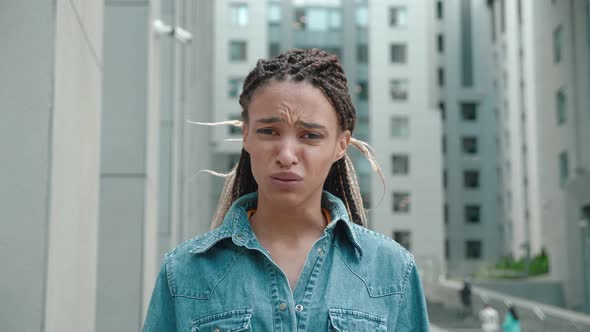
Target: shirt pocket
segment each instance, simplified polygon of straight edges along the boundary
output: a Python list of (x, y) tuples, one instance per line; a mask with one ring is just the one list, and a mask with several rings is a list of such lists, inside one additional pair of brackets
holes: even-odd
[(329, 332), (363, 332), (367, 331), (374, 332), (386, 332), (387, 330), (385, 319), (366, 313), (355, 310), (345, 309), (329, 309)]
[(236, 309), (218, 313), (212, 314), (193, 321), (191, 332), (232, 332), (251, 331), (251, 325), (252, 309)]

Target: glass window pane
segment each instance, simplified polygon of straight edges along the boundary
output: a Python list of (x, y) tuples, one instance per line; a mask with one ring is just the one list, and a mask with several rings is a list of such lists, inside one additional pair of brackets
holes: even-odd
[(473, 155), (478, 153), (478, 146), (477, 137), (471, 136), (465, 136), (463, 137), (462, 138), (462, 150), (463, 154)]
[(234, 4), (230, 4), (230, 13), (231, 21), (232, 25), (237, 26), (247, 26), (248, 24), (248, 8), (247, 4), (233, 3)]
[(392, 7), (394, 8), (390, 8), (390, 26), (395, 27), (405, 27), (407, 24), (407, 11), (406, 7)]
[(394, 100), (407, 100), (408, 98), (408, 86), (409, 84), (407, 79), (394, 79), (390, 81), (390, 88), (391, 98)]
[(461, 112), (462, 120), (465, 121), (476, 121), (477, 119), (477, 105), (476, 103), (468, 102), (465, 102), (461, 103)]
[(365, 81), (359, 81), (357, 84), (357, 97), (360, 101), (364, 101), (368, 100), (368, 83)]
[(395, 44), (391, 44), (390, 50), (391, 54), (390, 53), (391, 61), (392, 63), (401, 64), (407, 63), (406, 62), (407, 54), (407, 48), (405, 44), (397, 43), (393, 43)]
[(306, 24), (307, 30), (314, 31), (327, 31), (328, 27), (328, 22), (327, 13), (325, 8), (311, 8), (306, 10)]
[(561, 186), (565, 184), (569, 176), (569, 164), (568, 155), (566, 151), (560, 153), (559, 158), (560, 179)]
[(361, 6), (357, 6), (356, 11), (355, 19), (356, 23), (357, 28), (366, 28), (368, 25), (368, 9), (366, 5), (359, 5)]
[(556, 97), (557, 119), (558, 124), (560, 125), (566, 122), (566, 99), (565, 92), (561, 88), (557, 93)]
[(409, 156), (406, 154), (394, 154), (392, 157), (392, 173), (395, 175), (405, 175), (409, 174)]
[(367, 64), (368, 62), (368, 55), (369, 57), (368, 50), (368, 45), (366, 44), (360, 44), (358, 45), (357, 46), (357, 62), (361, 64)]
[(410, 194), (407, 192), (394, 192), (393, 195), (393, 211), (397, 213), (408, 213), (410, 210), (411, 201), (410, 198)]
[(479, 223), (480, 221), (480, 206), (478, 205), (466, 205), (465, 208), (465, 221), (468, 223)]
[(555, 29), (553, 34), (554, 44), (554, 62), (558, 64), (561, 60), (562, 52), (562, 29), (561, 25)]
[(233, 61), (241, 61), (246, 60), (246, 42), (244, 41), (230, 41), (230, 60)]
[(409, 251), (411, 248), (411, 232), (409, 231), (394, 231), (393, 233), (393, 237), (395, 241)]
[(480, 240), (467, 240), (465, 243), (465, 248), (466, 252), (465, 255), (467, 259), (480, 259), (482, 256), (482, 244)]
[(242, 91), (243, 81), (243, 79), (241, 78), (230, 78), (229, 81), (229, 90), (228, 94), (230, 98), (238, 98)]
[(270, 24), (279, 24), (281, 20), (281, 9), (280, 4), (272, 3), (270, 5), (269, 3), (268, 14), (268, 19)]
[(391, 136), (397, 138), (407, 138), (409, 135), (409, 121), (407, 117), (393, 117), (391, 121)]

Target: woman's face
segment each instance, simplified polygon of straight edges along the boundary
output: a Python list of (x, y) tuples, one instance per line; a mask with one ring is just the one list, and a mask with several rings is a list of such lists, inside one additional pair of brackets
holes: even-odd
[(245, 150), (250, 154), (252, 173), (258, 185), (258, 194), (278, 205), (297, 206), (309, 201), (320, 198), (324, 182), (333, 163), (344, 156), (351, 136), (349, 131), (341, 131), (335, 109), (321, 90), (306, 82), (275, 81), (260, 88), (253, 94), (248, 110), (248, 122), (243, 125), (243, 142)]

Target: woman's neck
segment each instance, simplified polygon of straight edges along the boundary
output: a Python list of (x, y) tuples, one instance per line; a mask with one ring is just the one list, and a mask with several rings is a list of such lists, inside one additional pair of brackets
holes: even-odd
[(281, 241), (284, 243), (291, 243), (296, 244), (302, 241), (307, 241), (310, 237), (319, 238), (323, 232), (326, 226), (326, 221), (321, 210), (321, 191), (318, 198), (311, 199), (297, 206), (289, 206), (279, 205), (271, 201), (263, 195), (259, 194), (256, 212), (251, 219), (252, 228), (258, 239), (267, 242)]

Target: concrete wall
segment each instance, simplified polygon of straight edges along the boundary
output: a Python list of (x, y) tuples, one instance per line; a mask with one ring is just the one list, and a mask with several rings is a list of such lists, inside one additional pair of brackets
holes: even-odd
[(0, 265), (7, 267), (0, 277), (0, 319), (3, 329), (11, 331), (93, 331), (95, 318), (96, 264), (100, 151), (102, 59), (102, 1), (60, 1), (40, 3), (13, 1), (2, 5), (0, 16), (3, 50), (0, 56), (0, 74), (3, 78), (0, 89), (2, 151), (6, 151), (0, 196), (1, 206)]
[[(157, 159), (148, 157), (148, 152), (157, 154), (158, 148), (157, 132), (153, 128), (158, 125), (158, 118), (148, 111), (157, 112), (148, 105), (148, 62), (150, 30), (150, 3), (145, 1), (107, 1), (105, 5), (104, 44), (104, 64), (105, 68), (103, 85), (102, 144), (100, 221), (98, 255), (97, 314), (96, 331), (130, 331), (139, 329), (143, 321), (142, 316), (143, 304), (150, 295), (152, 286), (144, 285), (143, 264), (151, 263), (144, 259), (145, 246), (156, 245), (157, 241), (149, 242), (145, 235), (148, 220), (157, 218), (157, 205), (154, 198), (157, 182)], [(155, 204), (146, 205), (147, 199)], [(150, 294), (144, 294), (149, 288)]]
[(3, 3), (0, 13), (0, 38), (3, 50), (0, 54), (0, 128), (0, 149), (2, 153), (3, 171), (0, 175), (0, 210), (3, 214), (0, 218), (0, 263), (3, 267), (0, 276), (0, 318), (3, 328), (14, 330), (40, 331), (44, 323), (45, 307), (45, 284), (47, 260), (47, 231), (49, 227), (49, 204), (51, 149), (53, 106), (55, 19), (55, 9), (53, 4), (48, 2), (42, 4), (13, 1), (9, 5)]

